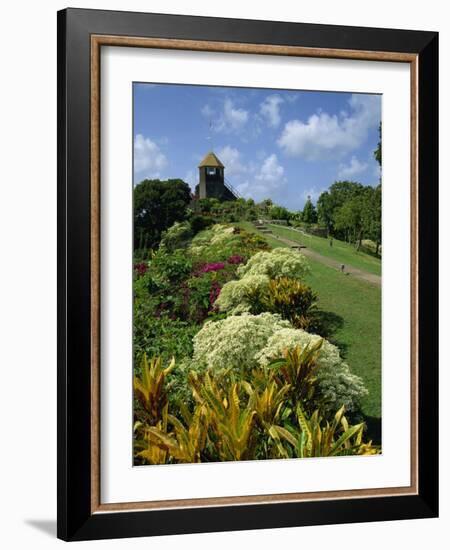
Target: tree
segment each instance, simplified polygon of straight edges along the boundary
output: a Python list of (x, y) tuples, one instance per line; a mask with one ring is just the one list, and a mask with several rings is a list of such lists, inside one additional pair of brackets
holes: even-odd
[(317, 213), (309, 195), (304, 206), (302, 214), (302, 221), (307, 224), (310, 224), (317, 223)]
[(271, 219), (278, 220), (284, 220), (288, 221), (290, 218), (290, 213), (285, 207), (277, 205), (272, 205), (270, 208), (269, 212)]
[(368, 188), (368, 194), (366, 199), (364, 217), (364, 223), (365, 233), (367, 237), (376, 243), (375, 255), (379, 255), (379, 247), (381, 243), (382, 233), (381, 205), (382, 193), (381, 184), (374, 188)]
[(134, 187), (134, 248), (153, 248), (157, 246), (161, 238), (161, 233), (170, 227), (177, 221), (183, 221), (187, 216), (187, 208), (191, 200), (190, 186), (180, 179), (170, 179), (166, 181), (146, 179)]
[(381, 124), (380, 122), (379, 129), (379, 141), (377, 147), (374, 151), (374, 155), (375, 159), (381, 167), (382, 163), (382, 142), (381, 144), (382, 128)]
[(326, 227), (328, 235), (332, 234), (333, 226), (333, 209), (330, 195), (327, 191), (322, 193), (321, 194), (317, 202), (317, 208), (318, 222), (322, 225)]

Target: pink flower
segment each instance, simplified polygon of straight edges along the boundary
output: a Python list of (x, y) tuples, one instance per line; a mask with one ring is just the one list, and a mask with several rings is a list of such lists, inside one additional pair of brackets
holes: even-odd
[(243, 261), (245, 261), (243, 257), (239, 255), (231, 255), (227, 260), (228, 263), (231, 264), (240, 264), (245, 262)]
[(214, 263), (208, 263), (204, 264), (197, 268), (194, 272), (194, 276), (198, 276), (204, 273), (212, 272), (217, 271), (224, 269), (225, 265), (223, 262), (216, 262)]

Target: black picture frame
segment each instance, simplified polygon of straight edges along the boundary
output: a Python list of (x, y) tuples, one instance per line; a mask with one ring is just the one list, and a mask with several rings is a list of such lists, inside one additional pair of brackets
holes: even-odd
[[(64, 540), (80, 540), (267, 528), (436, 517), (438, 513), (438, 33), (431, 32), (201, 17), (77, 9), (58, 11), (58, 365), (58, 537)], [(92, 35), (107, 35), (275, 45), (360, 51), (404, 52), (418, 56), (418, 266), (418, 491), (416, 495), (240, 505), (92, 513), (91, 502), (92, 473), (91, 468), (91, 316), (90, 181), (90, 71)]]

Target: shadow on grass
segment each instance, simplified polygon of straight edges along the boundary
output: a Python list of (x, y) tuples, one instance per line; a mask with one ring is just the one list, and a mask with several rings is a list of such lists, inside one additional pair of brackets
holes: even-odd
[(331, 343), (338, 347), (343, 358), (345, 359), (348, 349), (348, 345), (334, 338), (333, 335), (336, 331), (344, 326), (344, 319), (339, 315), (333, 312), (328, 311), (318, 310), (316, 313), (317, 329), (317, 333), (324, 337)]
[(318, 326), (320, 328), (320, 332), (322, 336), (327, 337), (331, 336), (337, 330), (343, 327), (344, 323), (344, 319), (339, 315), (333, 312), (320, 310), (317, 310), (316, 315)]

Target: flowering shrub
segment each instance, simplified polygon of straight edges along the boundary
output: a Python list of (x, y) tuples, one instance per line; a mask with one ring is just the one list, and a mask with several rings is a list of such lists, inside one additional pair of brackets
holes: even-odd
[(217, 224), (210, 229), (203, 231), (194, 237), (188, 252), (195, 258), (201, 259), (205, 262), (210, 262), (225, 261), (231, 255), (235, 254), (241, 247), (241, 239), (239, 235), (233, 231), (235, 228)]
[(201, 265), (193, 272), (194, 276), (199, 276), (205, 273), (216, 271), (218, 271), (224, 269), (225, 265), (223, 262), (215, 262), (211, 263), (206, 263)]
[[(216, 373), (225, 374), (233, 373), (243, 377), (248, 376), (252, 369), (258, 366), (265, 368), (272, 361), (282, 356), (285, 350), (293, 350), (297, 345), (301, 348), (314, 345), (323, 339), (319, 336), (292, 327), (289, 322), (281, 319), (279, 315), (264, 313), (255, 316), (244, 312), (241, 316), (232, 315), (222, 320), (214, 322), (207, 322), (194, 338), (193, 368), (201, 370), (207, 368), (213, 369)], [(317, 388), (313, 399), (324, 414), (331, 414), (344, 405), (347, 411), (354, 411), (358, 409), (361, 398), (368, 393), (360, 377), (351, 373), (349, 368), (341, 359), (338, 348), (324, 339), (319, 352), (317, 363), (316, 380)], [(216, 302), (220, 300), (222, 293)]]
[(249, 297), (254, 297), (258, 294), (264, 293), (268, 287), (269, 283), (269, 278), (265, 275), (249, 275), (241, 279), (229, 281), (223, 287), (220, 295), (216, 303), (217, 306), (220, 311), (227, 312), (234, 314), (250, 311), (252, 303)]
[(239, 267), (237, 272), (240, 278), (250, 275), (266, 275), (270, 278), (282, 277), (303, 278), (309, 271), (309, 265), (304, 255), (296, 251), (286, 248), (279, 247), (271, 251), (261, 251), (252, 256), (246, 264)]
[(137, 276), (140, 276), (138, 277), (145, 275), (148, 269), (148, 264), (145, 262), (141, 262), (134, 264), (134, 270)]
[(236, 265), (241, 264), (245, 262), (245, 258), (243, 256), (237, 255), (231, 255), (227, 260), (228, 263), (234, 265)]
[(226, 262), (230, 265), (238, 265), (244, 262), (246, 258), (258, 251), (263, 249), (267, 249), (267, 244), (259, 235), (255, 235), (237, 227), (216, 224), (211, 228), (201, 232), (192, 239), (192, 242), (188, 250), (189, 255), (195, 260), (200, 260), (204, 262), (217, 262), (221, 261)]
[(254, 358), (261, 367), (267, 366), (272, 360), (282, 356), (283, 352), (288, 349), (293, 349), (297, 346), (303, 347), (313, 345), (323, 339), (318, 357), (317, 382), (317, 394), (314, 399), (319, 401), (322, 409), (325, 413), (331, 413), (344, 405), (347, 411), (354, 411), (358, 409), (361, 398), (368, 393), (360, 377), (351, 373), (349, 367), (341, 359), (338, 348), (326, 340), (317, 335), (308, 333), (300, 329), (288, 328), (282, 328), (269, 337), (265, 346)]
[(239, 316), (230, 316), (222, 320), (213, 322), (206, 322), (203, 327), (195, 336), (193, 340), (194, 345), (193, 368), (199, 369), (210, 368), (217, 372), (223, 373), (231, 371), (241, 375), (249, 373), (256, 364), (255, 357), (258, 352), (266, 346), (268, 340), (276, 331), (290, 326), (288, 322), (283, 320), (277, 315), (265, 313), (256, 316), (245, 313)]

